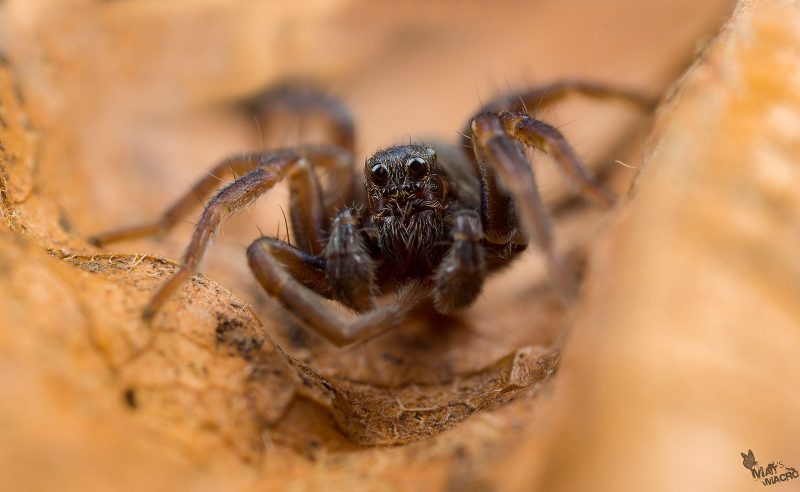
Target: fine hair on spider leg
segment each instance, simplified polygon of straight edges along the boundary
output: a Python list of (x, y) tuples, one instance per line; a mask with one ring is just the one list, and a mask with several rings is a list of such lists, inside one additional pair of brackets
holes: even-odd
[[(323, 213), (319, 197), (314, 195), (319, 188), (317, 183), (308, 184), (308, 170), (311, 166), (310, 161), (330, 164), (339, 159), (349, 159), (349, 153), (334, 147), (314, 146), (300, 149), (264, 152), (258, 167), (221, 189), (208, 203), (200, 217), (191, 241), (184, 254), (179, 270), (163, 285), (150, 301), (143, 314), (144, 318), (151, 318), (179, 286), (187, 280), (196, 270), (206, 250), (223, 219), (240, 211), (289, 174), (290, 196), (295, 197), (301, 194), (307, 198), (302, 204), (314, 203), (318, 205), (298, 213), (296, 223), (293, 219), (295, 237), (304, 237), (305, 230), (313, 230), (314, 225), (303, 227), (307, 223), (318, 224)], [(318, 239), (311, 237), (308, 242), (316, 243)], [(298, 174), (303, 176), (297, 180), (293, 177)], [(292, 199), (296, 204), (300, 201)]]

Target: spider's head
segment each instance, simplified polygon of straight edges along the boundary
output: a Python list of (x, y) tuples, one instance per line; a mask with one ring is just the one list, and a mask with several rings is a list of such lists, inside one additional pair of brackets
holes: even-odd
[(366, 187), (370, 208), (378, 216), (394, 216), (409, 217), (425, 210), (439, 210), (443, 208), (447, 192), (447, 188), (442, 178), (435, 151), (428, 146), (411, 144), (391, 147), (378, 151), (366, 160), (365, 169)]

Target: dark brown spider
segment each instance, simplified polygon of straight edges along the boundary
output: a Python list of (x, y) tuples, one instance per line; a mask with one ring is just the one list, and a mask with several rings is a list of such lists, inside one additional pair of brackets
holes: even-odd
[[(467, 307), (477, 299), (487, 275), (505, 266), (527, 247), (529, 233), (545, 255), (552, 283), (567, 302), (577, 294), (575, 277), (556, 257), (549, 216), (537, 192), (534, 175), (521, 146), (525, 145), (550, 154), (585, 196), (607, 207), (615, 201), (612, 193), (591, 179), (575, 152), (557, 129), (525, 113), (526, 106), (541, 107), (575, 92), (598, 98), (620, 98), (648, 108), (651, 102), (635, 93), (578, 81), (568, 81), (495, 99), (470, 119), (463, 133), (465, 153), (454, 147), (417, 144), (394, 146), (374, 153), (366, 161), (364, 190), (358, 188), (354, 168), (354, 126), (348, 110), (335, 100), (316, 92), (279, 86), (260, 101), (261, 111), (285, 110), (322, 114), (332, 123), (335, 145), (271, 150), (230, 158), (217, 165), (156, 222), (102, 234), (91, 238), (96, 245), (167, 231), (190, 212), (197, 196), (208, 196), (220, 175), (242, 175), (216, 193), (203, 210), (179, 269), (155, 294), (143, 312), (146, 318), (153, 317), (178, 287), (195, 272), (222, 219), (237, 212), (285, 178), (289, 178), (291, 223), (295, 246), (274, 237), (260, 237), (246, 250), (250, 267), (263, 288), (312, 329), (335, 344), (344, 345), (369, 338), (395, 324), (426, 295), (432, 295), (436, 309), (445, 314)], [(325, 303), (325, 299), (336, 300), (360, 314), (353, 322), (344, 319)], [(377, 307), (376, 295), (397, 291), (396, 302)], [(328, 169), (331, 183), (324, 190), (314, 169)]]

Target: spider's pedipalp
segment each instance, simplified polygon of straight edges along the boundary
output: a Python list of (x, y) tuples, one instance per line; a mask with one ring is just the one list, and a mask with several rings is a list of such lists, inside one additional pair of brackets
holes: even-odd
[(361, 219), (356, 211), (351, 208), (345, 208), (337, 214), (333, 221), (329, 239), (324, 254), (326, 265), (326, 278), (331, 291), (332, 298), (358, 312), (366, 311), (374, 307), (374, 301), (377, 290), (375, 283), (375, 262), (369, 253), (364, 237), (361, 233)]
[(479, 215), (474, 210), (461, 210), (452, 215), (453, 224), (451, 229), (452, 243), (445, 257), (436, 269), (434, 280), (434, 303), (438, 311), (444, 313), (451, 313), (457, 310), (465, 308), (473, 303), (481, 292), (487, 272), (487, 268), (485, 250), (482, 242), (484, 238)]
[(248, 263), (253, 274), (267, 293), (276, 298), (308, 327), (337, 346), (344, 346), (369, 339), (391, 328), (401, 321), (405, 316), (425, 295), (425, 290), (419, 282), (411, 282), (399, 290), (395, 302), (363, 312), (353, 319), (348, 320), (325, 304), (324, 298), (300, 284), (296, 279), (285, 270), (273, 255), (269, 244), (262, 238), (251, 244), (247, 251)]

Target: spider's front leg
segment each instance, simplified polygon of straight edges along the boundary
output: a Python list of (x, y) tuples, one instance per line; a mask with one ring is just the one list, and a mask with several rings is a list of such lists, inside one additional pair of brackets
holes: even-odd
[[(422, 287), (418, 284), (410, 284), (400, 291), (394, 303), (379, 307), (374, 305), (374, 260), (369, 256), (361, 234), (359, 220), (355, 210), (347, 208), (341, 211), (334, 220), (328, 244), (325, 251), (324, 261), (303, 259), (296, 255), (286, 257), (287, 248), (272, 238), (261, 238), (252, 243), (247, 252), (248, 260), (251, 270), (266, 292), (279, 300), (287, 309), (304, 322), (306, 326), (339, 347), (371, 338), (394, 326), (401, 319), (417, 304), (424, 294)], [(323, 296), (332, 298), (361, 313), (353, 320), (347, 320), (327, 305)], [(328, 290), (314, 288), (322, 272), (323, 263)]]
[[(491, 113), (483, 113), (472, 119), (471, 129), (475, 158), (481, 178), (482, 212), (487, 240), (495, 244), (510, 243), (524, 244), (526, 240), (517, 227), (517, 213), (529, 232), (545, 255), (549, 275), (555, 287), (566, 301), (571, 301), (577, 297), (578, 286), (575, 275), (557, 258), (550, 217), (538, 192), (534, 173), (521, 151), (519, 144), (507, 134), (499, 115)], [(497, 181), (498, 176), (503, 183)]]
[[(192, 239), (183, 256), (180, 269), (163, 284), (147, 305), (143, 313), (145, 319), (151, 318), (171, 296), (178, 287), (190, 278), (197, 269), (204, 254), (223, 219), (236, 213), (255, 200), (288, 175), (293, 205), (293, 224), (296, 237), (300, 238), (311, 254), (320, 249), (325, 231), (320, 229), (326, 226), (319, 188), (311, 163), (326, 165), (341, 161), (350, 165), (351, 155), (335, 147), (314, 146), (292, 150), (287, 150), (262, 153), (257, 168), (221, 189), (208, 203), (202, 213), (193, 233)], [(185, 201), (187, 195), (178, 202)]]
[(549, 154), (583, 196), (605, 206), (611, 206), (616, 199), (612, 192), (592, 179), (589, 171), (561, 133), (554, 127), (534, 118), (526, 113), (528, 107), (536, 109), (552, 104), (572, 94), (580, 94), (593, 98), (626, 101), (648, 111), (655, 106), (656, 100), (633, 91), (581, 80), (566, 80), (557, 83), (499, 97), (485, 105), (482, 111), (470, 120), (469, 129), (464, 135), (474, 149), (475, 162), (481, 181), (481, 211), (485, 237), (492, 244), (509, 244), (524, 245), (526, 240), (517, 228), (517, 213), (545, 255), (551, 280), (564, 298), (569, 301), (577, 295), (578, 284), (574, 275), (556, 256), (550, 217), (536, 189), (535, 175), (521, 152), (519, 142)]
[(254, 201), (281, 180), (289, 169), (305, 159), (291, 152), (285, 155), (275, 158), (273, 162), (258, 168), (236, 180), (219, 191), (207, 204), (194, 231), (191, 241), (184, 254), (179, 270), (161, 286), (145, 308), (142, 316), (146, 319), (150, 319), (172, 295), (178, 287), (188, 280), (197, 269), (204, 254), (225, 217), (232, 215)]
[[(466, 146), (472, 146), (474, 133), (472, 124), (475, 119), (484, 114), (492, 114), (499, 115), (509, 135), (531, 147), (551, 155), (559, 167), (585, 197), (604, 206), (612, 205), (615, 198), (612, 192), (594, 180), (575, 152), (560, 132), (555, 128), (528, 115), (528, 111), (538, 111), (574, 95), (581, 95), (592, 99), (624, 102), (646, 111), (652, 111), (658, 99), (633, 90), (612, 85), (577, 79), (565, 79), (549, 84), (523, 90), (500, 96), (487, 102), (480, 111), (471, 120), (463, 132)], [(502, 191), (494, 193), (493, 174), (490, 170), (485, 187), (493, 209), (498, 210), (500, 216), (498, 225), (505, 220), (502, 216), (509, 204), (502, 203), (507, 196)], [(489, 227), (486, 232), (491, 235), (495, 228)], [(479, 169), (484, 177), (486, 173)]]

